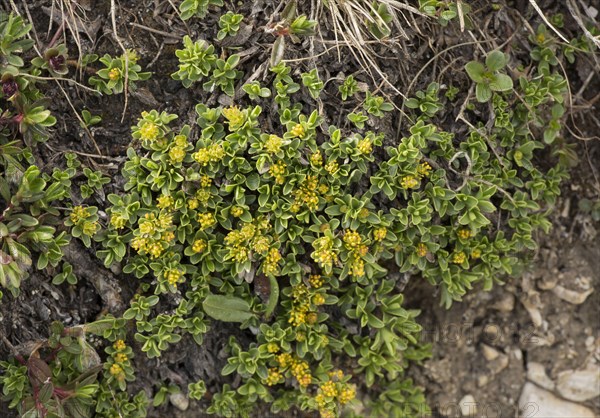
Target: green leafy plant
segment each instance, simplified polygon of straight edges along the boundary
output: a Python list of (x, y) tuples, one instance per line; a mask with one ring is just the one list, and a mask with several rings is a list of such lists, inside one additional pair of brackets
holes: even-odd
[(301, 76), (303, 85), (307, 88), (311, 97), (315, 99), (318, 98), (324, 86), (324, 82), (319, 79), (319, 77), (317, 73), (317, 69), (313, 69), (307, 73), (303, 73)]
[(499, 72), (508, 64), (508, 57), (500, 51), (492, 51), (486, 56), (485, 65), (477, 61), (471, 61), (465, 65), (465, 69), (470, 78), (476, 83), (476, 97), (479, 102), (486, 102), (490, 100), (493, 92), (501, 92), (510, 91), (513, 87), (513, 82), (509, 75)]
[(127, 81), (127, 88), (131, 90), (135, 90), (137, 82), (149, 79), (152, 73), (148, 72), (142, 72), (142, 67), (137, 62), (139, 58), (136, 52), (130, 50), (118, 57), (113, 57), (107, 53), (98, 59), (105, 67), (97, 71), (97, 75), (90, 77), (89, 83), (101, 93), (110, 95), (121, 93), (125, 90)]
[(207, 14), (210, 6), (222, 7), (224, 3), (223, 0), (185, 0), (179, 5), (180, 16), (182, 20), (187, 20), (193, 17), (204, 18)]
[(102, 121), (102, 117), (98, 115), (92, 115), (87, 109), (83, 109), (81, 114), (83, 122), (82, 127), (84, 127), (88, 128), (94, 125), (98, 124)]
[(0, 361), (0, 369), (4, 370), (0, 378), (0, 383), (3, 387), (3, 393), (11, 408), (16, 408), (21, 416), (50, 417), (68, 416), (75, 418), (86, 418), (90, 416), (108, 417), (117, 410), (129, 410), (129, 416), (139, 418), (146, 416), (147, 401), (142, 391), (131, 403), (123, 385), (117, 384), (133, 378), (130, 360), (133, 355), (131, 349), (125, 346), (123, 340), (117, 340), (107, 350), (110, 359), (102, 365), (99, 355), (86, 339), (89, 334), (102, 334), (118, 326), (118, 320), (107, 318), (88, 324), (67, 328), (57, 321), (51, 324), (49, 338), (38, 343), (33, 350), (25, 356), (17, 352), (13, 361)]
[(231, 36), (235, 35), (238, 31), (241, 23), (244, 17), (240, 14), (235, 14), (232, 12), (228, 12), (221, 16), (219, 20), (219, 27), (220, 29), (217, 34), (217, 40), (222, 40), (227, 36)]
[(247, 83), (242, 86), (242, 90), (247, 93), (249, 98), (252, 100), (256, 100), (260, 98), (267, 98), (271, 96), (271, 92), (269, 88), (265, 87), (262, 87), (258, 81), (252, 81), (254, 82)]
[(358, 89), (358, 83), (351, 74), (345, 78), (343, 83), (339, 87), (338, 89), (340, 93), (342, 100), (345, 101), (350, 97), (354, 96)]

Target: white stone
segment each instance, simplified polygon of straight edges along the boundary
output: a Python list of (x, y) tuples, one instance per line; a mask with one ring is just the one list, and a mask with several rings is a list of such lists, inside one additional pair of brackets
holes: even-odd
[(189, 400), (184, 394), (180, 393), (173, 393), (169, 395), (169, 400), (171, 403), (173, 405), (178, 409), (182, 411), (186, 411), (188, 409), (189, 405)]
[(535, 384), (527, 382), (524, 386), (518, 403), (520, 412), (519, 418), (563, 418), (567, 417), (588, 418), (596, 418), (593, 411), (581, 405), (568, 401), (562, 400), (549, 392), (536, 386)]
[(567, 399), (579, 402), (583, 402), (596, 397), (600, 395), (600, 367), (596, 366), (586, 370), (574, 371), (576, 370), (570, 370), (562, 372), (558, 375), (556, 387), (559, 394)]
[(477, 413), (477, 405), (475, 399), (472, 395), (468, 394), (462, 398), (459, 402), (460, 407), (462, 416), (467, 417), (474, 417)]
[(529, 362), (527, 365), (527, 379), (543, 388), (551, 391), (554, 390), (555, 386), (554, 382), (547, 376), (546, 371), (543, 365), (539, 363), (535, 362)]

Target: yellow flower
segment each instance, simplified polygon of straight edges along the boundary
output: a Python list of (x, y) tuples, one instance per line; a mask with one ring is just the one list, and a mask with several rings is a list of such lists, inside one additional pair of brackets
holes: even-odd
[(279, 348), (278, 344), (272, 342), (267, 344), (267, 351), (272, 354), (279, 352)]
[(351, 230), (346, 230), (344, 236), (343, 235), (343, 240), (345, 244), (348, 249), (356, 249), (361, 244), (362, 240), (362, 239), (359, 233), (355, 231)]
[(75, 206), (72, 211), (70, 215), (70, 218), (73, 223), (76, 224), (81, 220), (88, 218), (90, 214), (88, 209), (81, 206)]
[(161, 244), (157, 242), (155, 242), (148, 246), (146, 250), (150, 255), (153, 259), (157, 258), (162, 254), (163, 250), (163, 248)]
[(357, 148), (360, 153), (366, 155), (371, 154), (373, 149), (372, 145), (372, 141), (368, 138), (364, 138), (360, 140), (359, 140), (357, 144)]
[(120, 229), (124, 228), (127, 219), (123, 217), (120, 215), (113, 215), (115, 216), (111, 216), (110, 222), (112, 226), (116, 229)]
[(150, 142), (154, 141), (158, 138), (159, 134), (159, 128), (154, 122), (146, 121), (139, 130), (140, 138), (144, 141)]
[(331, 161), (326, 164), (324, 168), (328, 173), (333, 175), (335, 173), (339, 170), (339, 163), (338, 165), (337, 161)]
[(203, 175), (200, 180), (200, 184), (202, 188), (209, 188), (212, 184), (212, 179), (207, 175)]
[(110, 374), (116, 377), (122, 373), (123, 373), (123, 369), (120, 365), (116, 364), (112, 364), (109, 370)]
[(185, 158), (186, 154), (185, 150), (181, 147), (175, 146), (169, 152), (169, 157), (171, 161), (172, 164), (181, 163)]
[(193, 242), (192, 249), (195, 253), (200, 253), (204, 251), (207, 247), (207, 244), (205, 240), (203, 239), (199, 239)]
[(339, 402), (343, 405), (349, 402), (355, 398), (356, 394), (356, 390), (354, 386), (352, 386), (348, 385), (342, 389), (339, 393), (338, 398)]
[(401, 182), (401, 186), (405, 189), (409, 189), (418, 187), (419, 183), (419, 181), (413, 176), (409, 175), (403, 177)]
[(244, 124), (245, 120), (245, 116), (243, 111), (236, 106), (231, 106), (223, 109), (222, 112), (223, 116), (228, 120), (230, 129), (235, 130), (240, 128)]
[(183, 275), (183, 272), (178, 269), (169, 269), (164, 273), (164, 277), (167, 281), (169, 285), (175, 286), (178, 282), (182, 281), (181, 279)]
[(268, 375), (264, 382), (268, 386), (272, 386), (278, 383), (283, 377), (283, 376), (280, 371), (276, 368), (270, 368), (268, 371)]
[(290, 134), (295, 137), (302, 137), (305, 135), (305, 131), (304, 127), (300, 124), (298, 123), (291, 129)]
[(281, 149), (281, 147), (283, 144), (283, 139), (276, 135), (271, 134), (273, 135), (270, 135), (265, 143), (265, 148), (269, 154), (274, 154), (278, 153)]
[(417, 245), (417, 247), (416, 252), (419, 257), (423, 257), (427, 255), (428, 250), (427, 246), (423, 243), (422, 242)]
[(312, 299), (312, 303), (317, 306), (323, 305), (325, 302), (325, 298), (323, 295), (319, 294), (315, 294)]
[(244, 213), (244, 209), (238, 206), (233, 206), (230, 211), (231, 215), (234, 217), (239, 217)]
[(123, 363), (127, 361), (128, 359), (127, 355), (126, 355), (123, 353), (117, 353), (116, 355), (115, 353), (114, 359), (116, 363)]
[(194, 198), (190, 198), (187, 203), (189, 209), (194, 210), (192, 209), (197, 209), (199, 206), (199, 202), (198, 200)]
[(373, 236), (376, 242), (377, 241), (383, 241), (385, 238), (387, 234), (387, 229), (384, 227), (380, 227), (382, 228), (378, 228), (373, 231)]
[(481, 257), (481, 250), (479, 249), (475, 249), (471, 252), (471, 256), (473, 259), (477, 259)]
[(317, 151), (310, 156), (310, 163), (314, 166), (318, 167), (322, 165), (323, 164), (323, 160), (322, 155), (320, 151)]
[(198, 221), (200, 224), (201, 230), (204, 230), (216, 224), (216, 220), (213, 214), (211, 213), (199, 213), (197, 219), (198, 217)]
[(331, 397), (332, 398), (337, 396), (337, 389), (335, 383), (331, 381), (326, 381), (328, 382), (325, 382), (320, 385), (320, 389), (325, 396), (327, 397)]
[(269, 174), (274, 178), (276, 183), (279, 184), (283, 184), (285, 181), (286, 168), (286, 164), (284, 162), (280, 161), (271, 166), (269, 169)]
[(98, 222), (94, 221), (94, 222), (85, 221), (83, 224), (83, 228), (82, 229), (84, 234), (88, 236), (92, 236), (93, 235), (98, 231), (99, 227)]
[(176, 135), (173, 140), (174, 143), (176, 147), (185, 148), (188, 144), (187, 137), (184, 135)]
[(462, 228), (457, 231), (457, 233), (458, 237), (462, 240), (467, 240), (472, 236), (472, 232), (470, 229), (466, 228)]
[(121, 77), (121, 71), (117, 68), (113, 68), (109, 71), (108, 76), (108, 77), (111, 81), (115, 81), (120, 79), (119, 78)]
[(432, 169), (431, 165), (427, 162), (422, 162), (424, 163), (419, 164), (417, 168), (417, 172), (420, 177), (428, 177)]
[(458, 252), (453, 255), (452, 262), (455, 264), (461, 264), (465, 262), (467, 258), (466, 257), (465, 253), (463, 251), (459, 251), (461, 252)]
[(320, 275), (310, 275), (308, 279), (309, 284), (314, 288), (319, 288), (324, 284), (324, 280), (322, 279)]
[(174, 205), (174, 199), (172, 196), (168, 195), (163, 195), (157, 198), (157, 204), (156, 206), (161, 209), (166, 209)]
[(113, 344), (113, 348), (118, 351), (120, 351), (125, 350), (126, 346), (125, 342), (122, 340), (118, 340)]

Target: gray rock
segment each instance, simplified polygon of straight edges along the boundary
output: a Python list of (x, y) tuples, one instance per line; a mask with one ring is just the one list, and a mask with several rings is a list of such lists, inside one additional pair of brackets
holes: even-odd
[(527, 365), (527, 379), (541, 387), (550, 391), (554, 390), (555, 386), (554, 382), (547, 376), (546, 371), (543, 365), (539, 363), (535, 362), (529, 362)]
[(567, 417), (588, 418), (595, 418), (594, 412), (588, 408), (578, 404), (560, 399), (550, 392), (540, 388), (532, 383), (527, 382), (524, 386), (518, 403), (520, 413), (519, 418), (563, 418)]
[(600, 367), (594, 365), (592, 368), (580, 371), (570, 370), (562, 372), (558, 375), (556, 387), (559, 394), (567, 399), (579, 402), (583, 402), (596, 397), (600, 395)]

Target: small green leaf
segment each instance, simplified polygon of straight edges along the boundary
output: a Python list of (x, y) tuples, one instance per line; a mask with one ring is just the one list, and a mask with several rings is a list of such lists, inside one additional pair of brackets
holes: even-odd
[(465, 69), (470, 78), (477, 83), (483, 82), (483, 75), (485, 71), (485, 67), (480, 63), (476, 61), (471, 61), (465, 65)]
[(490, 71), (497, 71), (503, 68), (507, 63), (507, 58), (505, 54), (500, 51), (496, 50), (487, 55), (486, 60), (486, 65)]
[(483, 103), (484, 103), (490, 100), (492, 96), (492, 91), (488, 85), (483, 83), (479, 83), (477, 84), (476, 85), (476, 97), (478, 102)]
[(243, 299), (234, 296), (216, 295), (213, 294), (206, 297), (202, 304), (204, 311), (211, 317), (217, 320), (225, 322), (243, 322), (255, 315), (250, 310), (250, 305)]
[(507, 91), (512, 90), (513, 86), (513, 82), (511, 78), (507, 75), (503, 74), (496, 74), (493, 78), (488, 87), (493, 91)]

